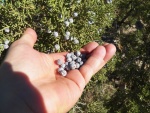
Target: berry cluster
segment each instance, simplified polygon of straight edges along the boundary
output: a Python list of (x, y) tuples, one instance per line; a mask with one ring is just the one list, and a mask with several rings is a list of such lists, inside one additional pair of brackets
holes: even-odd
[(59, 64), (58, 73), (59, 73), (63, 76), (66, 76), (68, 71), (75, 69), (78, 69), (86, 62), (87, 58), (88, 58), (86, 53), (81, 53), (80, 51), (76, 51), (76, 52), (67, 53), (65, 57), (66, 57), (66, 61), (64, 64), (63, 61), (59, 59), (57, 61), (58, 66)]

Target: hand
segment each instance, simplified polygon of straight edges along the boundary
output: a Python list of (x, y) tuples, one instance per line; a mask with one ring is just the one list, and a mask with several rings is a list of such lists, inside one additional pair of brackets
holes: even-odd
[[(38, 111), (36, 112), (42, 113), (46, 112), (51, 113), (64, 113), (70, 110), (78, 100), (82, 93), (85, 86), (89, 81), (93, 75), (105, 65), (112, 57), (115, 53), (116, 49), (113, 44), (108, 44), (100, 46), (95, 42), (89, 43), (82, 48), (81, 47), (81, 51), (85, 51), (91, 54), (85, 64), (78, 70), (73, 70), (69, 71), (67, 76), (65, 77), (58, 74), (57, 71), (58, 66), (55, 61), (58, 59), (64, 60), (66, 52), (58, 53), (47, 54), (39, 52), (33, 48), (34, 45), (37, 39), (37, 36), (34, 30), (28, 28), (20, 39), (14, 42), (9, 49), (8, 53), (0, 69), (1, 76), (0, 80), (4, 80), (3, 77), (6, 79), (5, 82), (1, 82), (0, 86), (5, 86), (5, 84), (13, 84), (15, 81), (15, 85), (10, 85), (11, 92), (10, 93), (17, 94), (16, 100), (24, 101), (19, 103), (28, 107), (23, 110), (30, 108), (30, 112), (27, 113)], [(28, 82), (18, 82), (22, 79), (14, 79), (10, 74), (17, 75), (16, 77), (25, 77)], [(37, 106), (43, 106), (43, 111), (41, 112)], [(39, 100), (41, 97), (41, 101), (38, 101), (38, 99), (34, 99), (38, 94)], [(22, 86), (26, 86), (28, 84), (24, 91), (22, 91)], [(9, 64), (11, 69), (9, 70), (8, 66), (5, 64)], [(15, 113), (25, 113), (20, 111)], [(6, 75), (9, 77), (5, 77)], [(32, 90), (36, 90), (35, 92)]]

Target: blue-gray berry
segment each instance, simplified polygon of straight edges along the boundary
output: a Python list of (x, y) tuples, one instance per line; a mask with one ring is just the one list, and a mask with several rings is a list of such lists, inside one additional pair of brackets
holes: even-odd
[(80, 3), (81, 1), (82, 0), (77, 0), (77, 3)]
[(74, 40), (74, 44), (79, 44), (79, 40), (75, 39)]
[(78, 13), (76, 11), (73, 15), (75, 16), (73, 17), (77, 17), (78, 15)]
[(112, 0), (106, 0), (108, 4), (109, 3), (112, 3)]
[(73, 18), (70, 18), (69, 21), (71, 23), (73, 23)]
[(69, 38), (69, 35), (65, 35), (64, 38), (65, 40), (69, 40), (70, 36)]
[(74, 55), (74, 52), (69, 53), (72, 55), (70, 56)]
[(66, 58), (71, 57), (71, 53), (67, 53)]
[(81, 62), (82, 59), (79, 57), (77, 57), (76, 62)]
[(56, 50), (59, 50), (60, 49), (60, 45), (58, 44), (56, 44), (55, 47)]
[(73, 41), (74, 39), (73, 35), (72, 37), (71, 35), (70, 40)]
[(58, 37), (58, 32), (54, 31), (53, 33), (54, 37)]
[(70, 63), (69, 61), (69, 66), (71, 64), (75, 64), (75, 61), (71, 61)]
[(63, 70), (59, 72), (62, 76), (66, 76), (67, 75), (67, 71), (65, 70)]
[(76, 69), (76, 64), (70, 64), (70, 68), (71, 70)]
[(74, 55), (71, 56), (72, 60), (76, 60), (78, 58)]
[(67, 27), (68, 27), (70, 23), (68, 22), (70, 21), (66, 21), (64, 22), (66, 26)]
[(70, 58), (69, 56), (67, 59), (67, 62), (71, 62), (72, 60), (71, 56)]
[(48, 33), (52, 33), (52, 31), (48, 29), (47, 32)]
[(75, 54), (78, 58), (81, 54), (81, 52), (80, 51), (76, 51)]
[(70, 32), (68, 30), (66, 33), (67, 36), (70, 36)]
[(65, 68), (66, 65), (65, 64), (61, 64), (60, 68), (61, 66), (61, 68)]
[(60, 73), (63, 69), (64, 71), (64, 69), (60, 67), (59, 69), (58, 67), (58, 72)]
[(81, 67), (84, 63), (83, 61), (82, 61), (80, 62), (79, 63)]
[(68, 72), (70, 70), (70, 66), (68, 65), (66, 65), (65, 68)]
[(8, 40), (7, 40), (3, 43), (7, 45), (8, 45), (10, 41)]
[(8, 49), (9, 47), (9, 45), (5, 44), (3, 45), (4, 49)]
[(80, 68), (80, 64), (78, 63), (76, 63), (76, 69), (79, 69)]
[(70, 62), (65, 62), (65, 65), (68, 65), (69, 63)]
[(7, 34), (8, 32), (9, 34), (10, 30), (9, 28), (5, 28), (4, 30)]
[(58, 59), (57, 62), (58, 65), (62, 65), (63, 63), (61, 59)]

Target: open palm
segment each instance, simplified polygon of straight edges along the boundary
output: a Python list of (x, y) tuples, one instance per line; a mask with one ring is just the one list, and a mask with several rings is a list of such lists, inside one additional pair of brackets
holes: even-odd
[(40, 94), (42, 98), (45, 109), (45, 112), (52, 113), (64, 113), (70, 110), (73, 106), (78, 100), (81, 95), (83, 90), (85, 86), (89, 81), (92, 76), (93, 75), (106, 64), (109, 59), (113, 56), (116, 50), (114, 46), (111, 44), (107, 44), (103, 46), (99, 46), (96, 42), (92, 42), (86, 45), (82, 48), (81, 47), (81, 51), (85, 51), (89, 53), (91, 55), (90, 56), (84, 65), (78, 70), (70, 70), (65, 78), (57, 73), (58, 64), (57, 66), (56, 61), (57, 59), (61, 59), (65, 62), (65, 58), (66, 52), (60, 53), (55, 53), (49, 54), (41, 53), (32, 48), (33, 47), (36, 41), (37, 37), (35, 31), (29, 28), (25, 31), (25, 32), (23, 36), (18, 40), (13, 43), (10, 48), (7, 56), (4, 62), (8, 62), (12, 67), (13, 72), (18, 72), (25, 73), (31, 83), (37, 90)]

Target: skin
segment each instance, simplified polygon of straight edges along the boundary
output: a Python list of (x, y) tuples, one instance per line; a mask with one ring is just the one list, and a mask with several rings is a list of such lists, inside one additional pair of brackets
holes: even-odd
[[(94, 74), (98, 71), (112, 58), (116, 51), (115, 45), (109, 44), (99, 45), (95, 42), (91, 42), (84, 46), (81, 50), (82, 52), (86, 52), (90, 53), (90, 56), (84, 65), (78, 70), (71, 70), (66, 77), (61, 76), (57, 72), (58, 66), (56, 63), (56, 59), (61, 59), (65, 61), (66, 52), (49, 54), (42, 53), (37, 51), (33, 47), (37, 39), (36, 33), (32, 28), (28, 28), (20, 39), (14, 42), (9, 49), (6, 57), (0, 68), (0, 83), (1, 92), (3, 92), (0, 96), (2, 98), (2, 94), (6, 94), (4, 89), (6, 89), (7, 84), (14, 84), (16, 85), (11, 85), (7, 87), (8, 91), (7, 94), (14, 95), (14, 100), (12, 96), (12, 98), (8, 99), (9, 103), (16, 102), (16, 104), (10, 104), (10, 107), (13, 106), (13, 108), (9, 108), (14, 110), (15, 107), (18, 108), (17, 106), (18, 102), (23, 111), (16, 111), (16, 113), (36, 113), (40, 112), (40, 111), (36, 105), (43, 106), (41, 109), (43, 113), (65, 113), (69, 111), (75, 104), (81, 96), (85, 86), (89, 81)], [(38, 96), (37, 97), (42, 100), (38, 102), (38, 99), (32, 99), (36, 96), (32, 96), (24, 95), (28, 92), (34, 92), (33, 94)], [(6, 107), (0, 107), (0, 110), (7, 112)], [(5, 100), (5, 95), (3, 98), (4, 102), (3, 106), (8, 104)], [(27, 86), (24, 93), (22, 93), (23, 86)], [(19, 79), (15, 80), (11, 75), (15, 75), (13, 76)], [(18, 82), (22, 80), (27, 82)], [(10, 64), (8, 65), (5, 64)], [(28, 93), (31, 94), (33, 93)]]

